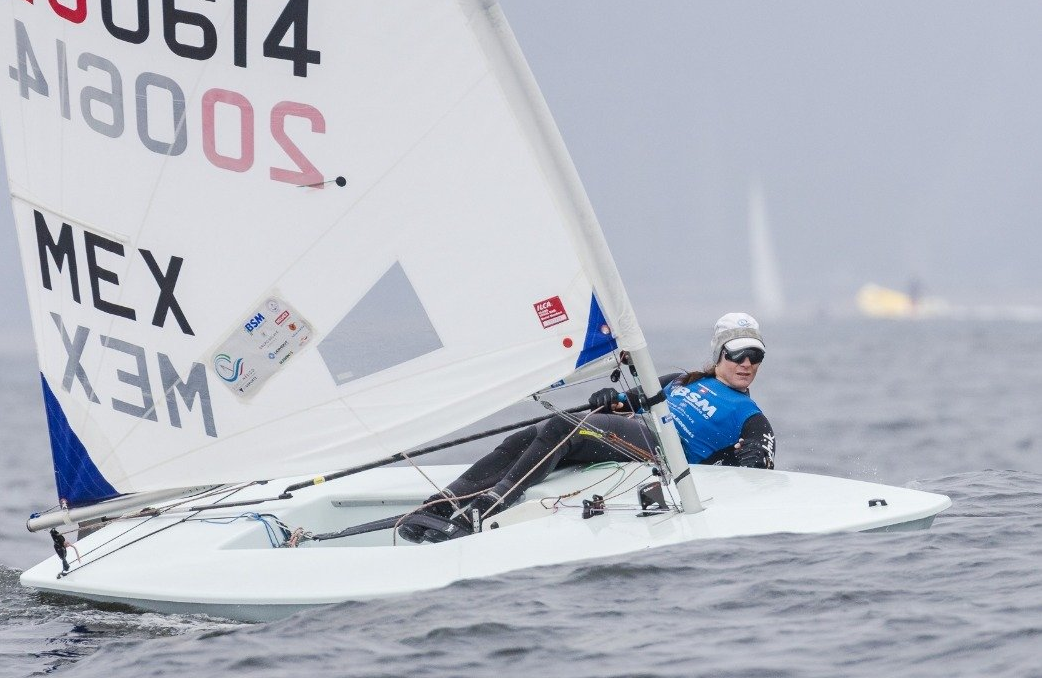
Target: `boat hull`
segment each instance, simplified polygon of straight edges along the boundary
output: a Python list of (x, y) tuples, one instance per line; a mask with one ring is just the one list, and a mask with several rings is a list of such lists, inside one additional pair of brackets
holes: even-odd
[[(276, 515), (283, 523), (319, 534), (410, 511), (430, 493), (430, 484), (412, 468), (384, 468), (297, 492), (293, 498), (244, 508), (222, 509), (195, 514), (170, 512), (154, 518), (115, 522), (76, 543), (82, 559), (60, 578), (61, 562), (54, 556), (23, 573), (21, 583), (39, 590), (167, 613), (200, 613), (246, 621), (270, 621), (312, 606), (398, 595), (445, 586), (457, 581), (492, 576), (523, 568), (597, 558), (609, 558), (641, 550), (698, 540), (784, 532), (817, 533), (928, 528), (935, 515), (952, 504), (946, 496), (903, 488), (800, 473), (724, 467), (691, 467), (705, 508), (696, 514), (671, 512), (641, 516), (636, 487), (654, 479), (642, 465), (624, 465), (563, 469), (527, 492), (524, 502), (498, 515), (478, 534), (437, 544), (416, 545), (403, 542), (387, 529), (330, 541), (306, 542), (299, 548), (275, 548), (264, 524), (244, 514), (245, 510)], [(466, 468), (461, 466), (432, 466), (423, 470), (442, 487)], [(609, 498), (603, 515), (583, 518), (582, 501), (597, 493)], [(270, 483), (236, 493), (234, 501), (272, 496), (281, 485)], [(579, 490), (583, 493), (555, 503), (556, 498)]]

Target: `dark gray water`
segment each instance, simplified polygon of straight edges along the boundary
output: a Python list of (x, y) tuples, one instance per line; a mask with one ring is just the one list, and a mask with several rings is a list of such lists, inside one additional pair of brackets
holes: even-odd
[[(397, 599), (329, 606), (271, 624), (244, 625), (197, 617), (178, 617), (105, 609), (21, 590), (17, 574), (49, 554), (49, 539), (24, 531), (26, 514), (54, 502), (38, 376), (32, 354), (0, 357), (0, 678), (55, 672), (75, 676), (486, 676), (865, 676), (975, 676), (1042, 677), (1042, 434), (1042, 363), (1031, 358), (1042, 349), (1042, 325), (935, 322), (885, 323), (821, 319), (810, 325), (767, 327), (768, 355), (753, 392), (778, 431), (780, 468), (852, 477), (946, 493), (955, 501), (929, 531), (899, 534), (783, 535), (692, 543), (627, 557), (524, 571)], [(704, 338), (666, 331), (649, 334), (663, 372), (707, 351)]]

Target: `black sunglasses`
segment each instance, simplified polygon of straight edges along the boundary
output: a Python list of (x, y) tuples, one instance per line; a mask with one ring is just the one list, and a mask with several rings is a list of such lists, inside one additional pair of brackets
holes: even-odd
[(761, 363), (765, 356), (764, 350), (753, 347), (749, 347), (733, 352), (724, 348), (723, 355), (728, 361), (741, 364), (748, 357), (750, 362), (755, 365)]

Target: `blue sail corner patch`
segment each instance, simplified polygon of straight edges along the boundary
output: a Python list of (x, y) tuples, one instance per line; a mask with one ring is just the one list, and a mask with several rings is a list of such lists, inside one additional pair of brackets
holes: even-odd
[(41, 378), (58, 496), (70, 507), (88, 505), (120, 495), (103, 476), (89, 455), (85, 447), (73, 430), (60, 404), (41, 372)]
[(576, 369), (617, 349), (617, 344), (605, 317), (594, 295), (591, 295), (591, 303), (589, 317), (583, 348), (576, 362)]

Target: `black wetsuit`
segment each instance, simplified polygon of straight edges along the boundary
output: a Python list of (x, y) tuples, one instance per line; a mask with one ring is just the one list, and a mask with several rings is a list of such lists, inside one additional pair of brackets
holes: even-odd
[[(523, 429), (507, 437), (490, 453), (475, 463), (459, 478), (446, 488), (452, 495), (461, 496), (489, 490), (497, 497), (504, 498), (498, 509), (510, 506), (527, 488), (544, 480), (551, 471), (564, 465), (610, 461), (631, 461), (629, 457), (602, 442), (599, 437), (581, 430), (561, 442), (576, 427), (573, 422), (560, 414), (537, 425)], [(700, 463), (706, 464), (774, 468), (774, 436), (770, 423), (762, 413), (756, 413), (745, 421), (735, 439), (742, 438), (742, 445), (736, 450), (733, 443), (716, 451)], [(619, 414), (593, 413), (585, 421), (594, 428), (614, 433), (627, 442), (644, 449), (652, 449), (654, 437), (641, 417), (631, 417)], [(663, 386), (671, 382), (680, 374), (672, 374), (659, 378)], [(631, 393), (627, 402), (635, 402), (637, 394)]]

